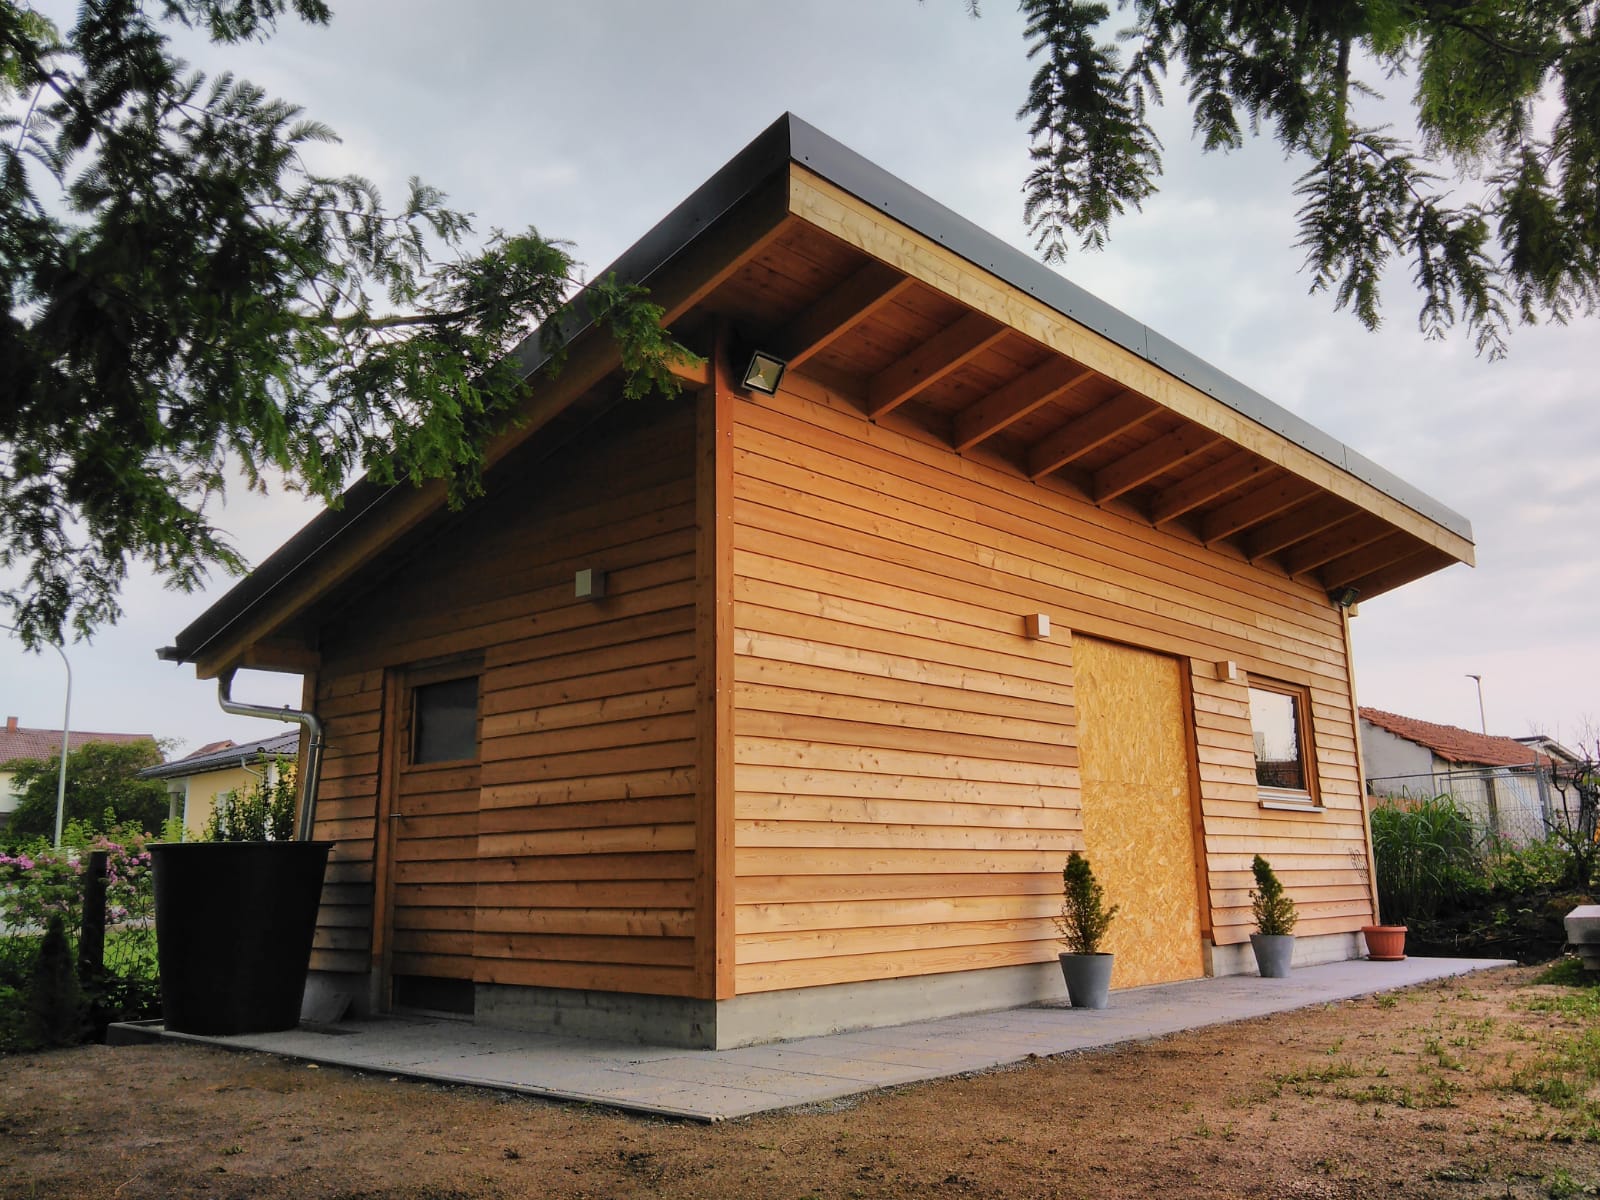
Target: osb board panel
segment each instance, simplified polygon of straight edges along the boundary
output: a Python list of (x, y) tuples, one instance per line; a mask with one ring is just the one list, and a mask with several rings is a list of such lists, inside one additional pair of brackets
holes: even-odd
[(1113, 986), (1126, 987), (1198, 977), (1203, 974), (1186, 725), (1180, 664), (1172, 658), (1079, 636), (1074, 642), (1085, 850), (1110, 903), (1120, 908), (1104, 947), (1115, 956)]

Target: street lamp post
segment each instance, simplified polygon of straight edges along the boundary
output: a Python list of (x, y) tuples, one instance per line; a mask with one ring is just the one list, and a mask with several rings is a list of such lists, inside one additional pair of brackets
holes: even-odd
[[(50, 643), (61, 658), (66, 671), (66, 691), (58, 772), (58, 792), (55, 819), (53, 844), (58, 850), (61, 845), (63, 833), (68, 752), (69, 748), (71, 695), (72, 691), (72, 674), (70, 662), (59, 643)], [(6, 625), (0, 627), (14, 633), (18, 632), (14, 627)]]
[(1487, 736), (1487, 731), (1481, 675), (1468, 673), (1465, 677), (1475, 680), (1480, 711), (1480, 731)]

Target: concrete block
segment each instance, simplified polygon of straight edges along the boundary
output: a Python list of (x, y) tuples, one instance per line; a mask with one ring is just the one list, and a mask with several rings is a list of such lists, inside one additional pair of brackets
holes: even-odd
[(490, 984), (479, 984), (475, 996), (475, 1020), (477, 1024), (559, 1035), (610, 1040), (617, 1042), (697, 1048), (714, 1047), (716, 1008), (712, 1001), (689, 998)]
[[(1362, 958), (1363, 949), (1359, 932), (1305, 936), (1296, 936), (1292, 967), (1312, 966)], [(1247, 942), (1219, 946), (1209, 942), (1203, 943), (1206, 976), (1257, 975), (1257, 967), (1251, 944)]]
[(1600, 905), (1581, 905), (1570, 911), (1564, 919), (1568, 943), (1573, 947), (1586, 969), (1592, 971), (1600, 971)]

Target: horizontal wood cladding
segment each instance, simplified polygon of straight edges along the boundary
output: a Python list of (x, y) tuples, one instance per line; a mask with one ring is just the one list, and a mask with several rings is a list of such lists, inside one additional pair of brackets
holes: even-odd
[[(454, 976), (489, 982), (689, 995), (693, 993), (695, 765), (695, 562), (694, 415), (691, 403), (652, 400), (607, 418), (560, 454), (529, 469), (351, 599), (323, 626), (320, 704), (330, 723), (330, 752), (317, 828), (342, 837), (334, 858), (341, 870), (363, 871), (366, 893), (324, 910), (317, 965), (330, 969), (370, 970), (374, 864), (391, 893), (389, 963), (395, 973)], [(460, 659), (480, 675), (479, 762), (466, 771), (415, 768), (397, 773), (402, 831), (377, 853), (383, 672)], [(604, 597), (577, 600), (573, 575), (586, 567), (607, 573)], [(336, 931), (352, 944), (335, 952), (330, 945)]]
[(325, 748), (313, 837), (336, 841), (327, 869), (310, 965), (313, 969), (366, 974), (372, 961), (373, 867), (379, 756), (369, 740), (380, 724), (383, 698), (383, 672), (371, 670), (318, 675), (314, 708), (323, 721)]
[[(908, 422), (872, 421), (813, 379), (793, 375), (780, 396), (742, 401), (734, 410), (736, 977), (739, 992), (1047, 961), (1059, 950), (1051, 918), (1059, 906), (1061, 861), (1083, 842), (1072, 646), (1077, 632), (1174, 655), (1192, 692), (1209, 916), (1218, 942), (1238, 941), (1249, 933), (1248, 887), (1238, 886), (1254, 852), (1270, 857), (1301, 905), (1304, 932), (1352, 929), (1364, 922), (1361, 821), (1342, 622), (1318, 590), (1087, 503), (1052, 485), (1027, 482), (999, 460), (959, 456)], [(1219, 659), (1308, 689), (1323, 812), (1275, 812), (1260, 808), (1244, 687), (1214, 681)], [(1047, 613), (1056, 631), (1048, 640), (1027, 638), (1023, 618)]]

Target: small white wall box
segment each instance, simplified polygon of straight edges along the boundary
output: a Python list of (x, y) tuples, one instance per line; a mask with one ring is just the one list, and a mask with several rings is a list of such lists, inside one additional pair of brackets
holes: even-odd
[(1026, 636), (1032, 639), (1048, 639), (1051, 634), (1051, 626), (1049, 614), (1027, 614), (1024, 619)]
[(1220, 681), (1232, 683), (1237, 683), (1241, 681), (1240, 671), (1236, 662), (1229, 660), (1216, 662), (1216, 678)]
[(596, 599), (606, 595), (606, 573), (601, 570), (589, 568), (577, 571), (575, 577), (575, 595), (577, 599)]

